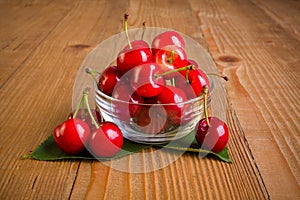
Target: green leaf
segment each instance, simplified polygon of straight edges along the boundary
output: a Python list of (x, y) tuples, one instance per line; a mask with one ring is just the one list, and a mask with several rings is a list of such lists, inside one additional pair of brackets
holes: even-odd
[(140, 144), (124, 139), (123, 147), (121, 151), (113, 157), (109, 158), (96, 158), (94, 157), (86, 151), (84, 151), (79, 154), (75, 156), (71, 156), (67, 154), (66, 154), (60, 149), (58, 147), (55, 143), (52, 135), (51, 135), (41, 144), (39, 146), (33, 153), (25, 155), (24, 157), (30, 157), (39, 160), (46, 160), (50, 161), (51, 160), (72, 159), (88, 159), (92, 160), (96, 159), (103, 160), (110, 160), (120, 158), (128, 155), (134, 153), (138, 152), (144, 149), (149, 148), (152, 146), (150, 145)]
[(156, 146), (174, 150), (178, 150), (181, 151), (198, 153), (202, 156), (205, 157), (206, 155), (210, 155), (214, 156), (218, 158), (222, 161), (226, 162), (231, 163), (232, 161), (229, 155), (229, 151), (227, 145), (221, 152), (217, 153), (207, 150), (201, 148), (198, 144), (194, 136), (194, 132), (191, 132), (191, 133), (184, 137), (178, 140), (172, 142), (166, 145), (156, 145)]
[[(84, 151), (79, 154), (75, 156), (71, 156), (66, 154), (61, 150), (58, 147), (55, 143), (52, 134), (42, 143), (39, 146), (35, 151), (30, 154), (24, 155), (24, 158), (32, 158), (38, 160), (43, 160), (47, 161), (54, 160), (71, 159), (102, 160), (110, 160), (119, 158), (135, 153), (142, 151), (144, 149), (150, 148), (153, 145), (142, 144), (136, 143), (131, 141), (127, 139), (124, 139), (123, 147), (121, 151), (113, 157), (109, 158), (96, 158), (90, 154), (86, 151)], [(184, 137), (178, 140), (175, 140), (166, 145), (154, 145), (157, 147), (164, 148), (172, 150), (177, 150), (181, 151), (199, 153), (201, 156), (212, 155), (225, 162), (232, 162), (229, 155), (228, 148), (227, 146), (222, 152), (216, 153), (206, 150), (200, 148), (195, 139), (193, 131), (191, 133)]]

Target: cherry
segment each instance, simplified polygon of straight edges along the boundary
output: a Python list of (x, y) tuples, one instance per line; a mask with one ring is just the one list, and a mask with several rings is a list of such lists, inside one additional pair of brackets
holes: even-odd
[(128, 121), (130, 117), (134, 116), (141, 108), (142, 107), (137, 104), (141, 104), (144, 103), (143, 98), (136, 94), (130, 85), (129, 86), (126, 82), (124, 83), (117, 84), (115, 89), (114, 89), (112, 97), (121, 101), (122, 102), (118, 101), (113, 102), (115, 107), (115, 109), (117, 109), (116, 113), (120, 113), (119, 117), (124, 120)]
[(198, 128), (196, 132), (196, 139), (199, 144), (203, 148), (217, 153), (223, 150), (227, 144), (229, 139), (229, 135), (228, 128), (225, 122), (224, 122), (216, 117), (210, 117), (208, 118), (209, 124), (209, 126), (205, 118), (199, 121)]
[[(197, 68), (197, 69), (185, 71), (181, 71), (182, 75), (183, 75), (184, 79), (181, 77), (177, 77), (176, 81), (175, 82), (176, 86), (184, 90), (185, 91), (187, 91), (187, 95), (189, 99), (191, 99), (201, 95), (203, 88), (203, 86), (207, 85), (209, 89), (210, 87), (210, 83), (208, 78), (206, 74), (199, 68)], [(190, 89), (192, 86), (193, 91), (192, 93)]]
[(121, 75), (117, 69), (117, 67), (115, 66), (109, 66), (103, 71), (99, 78), (98, 85), (99, 90), (100, 90), (105, 94), (111, 96), (114, 88), (118, 81), (120, 80), (121, 76)]
[(122, 149), (123, 143), (123, 136), (121, 131), (118, 127), (118, 126), (111, 122), (104, 122), (100, 123), (99, 127), (92, 135), (88, 145), (88, 149), (92, 152), (91, 153), (97, 157), (111, 157), (115, 155)]
[[(168, 71), (169, 70), (173, 70), (178, 68), (183, 67), (188, 65), (187, 58), (187, 56), (184, 50), (174, 45), (170, 45), (164, 47), (158, 51), (157, 52), (154, 57), (153, 59), (156, 63), (160, 65), (164, 72)], [(167, 75), (166, 74), (165, 79), (171, 79), (175, 77), (176, 76), (181, 75), (178, 73), (171, 73)]]
[(124, 14), (124, 29), (126, 36), (128, 44), (123, 50), (121, 50), (117, 57), (117, 67), (118, 71), (122, 74), (124, 74), (136, 66), (151, 61), (153, 58), (152, 53), (149, 46), (145, 41), (141, 40), (139, 40), (131, 42), (130, 41), (128, 34), (127, 23), (128, 14)]
[[(92, 134), (90, 138), (86, 147), (90, 152), (98, 157), (111, 157), (118, 153), (121, 149), (123, 144), (123, 136), (121, 131), (114, 123), (110, 122), (101, 122), (98, 126), (98, 124), (95, 119), (90, 108), (88, 100), (88, 90), (86, 89), (83, 94), (81, 101), (84, 101), (85, 104), (89, 114), (93, 122), (96, 127), (96, 129)], [(75, 116), (78, 110), (77, 108), (75, 114)]]
[(158, 103), (165, 104), (171, 104), (169, 105), (164, 105), (165, 110), (166, 110), (167, 117), (169, 124), (179, 126), (181, 123), (181, 118), (185, 109), (185, 104), (183, 104), (187, 99), (184, 91), (179, 88), (172, 86), (165, 86), (162, 92), (157, 96), (158, 102)]
[(127, 72), (131, 69), (138, 65), (145, 63), (146, 63), (152, 60), (152, 56), (151, 52), (149, 48), (144, 48), (136, 47), (138, 48), (128, 49), (130, 50), (125, 49), (120, 52), (117, 58), (117, 68), (120, 73), (123, 74)]
[(185, 77), (181, 76), (177, 76), (179, 77), (176, 77), (175, 82), (176, 87), (177, 87), (184, 91), (186, 95), (187, 99), (192, 99), (197, 97), (193, 88), (189, 82), (187, 82)]
[(159, 65), (153, 62), (148, 63), (137, 66), (133, 69), (131, 81), (131, 85), (135, 91), (139, 96), (148, 98), (151, 97), (157, 96), (163, 89), (164, 84), (164, 80), (163, 76), (156, 77), (155, 75), (157, 74), (161, 74), (162, 70)]
[(131, 42), (130, 41), (131, 47), (128, 45), (127, 45), (122, 49), (125, 51), (129, 51), (133, 49), (143, 49), (145, 48), (150, 49), (150, 48), (147, 42), (143, 40), (135, 40)]
[(87, 123), (79, 119), (74, 119), (73, 118), (67, 120), (60, 125), (57, 126), (54, 130), (53, 134), (54, 140), (58, 147), (67, 154), (71, 155), (75, 155), (82, 151), (90, 136), (90, 129)]
[(196, 139), (198, 144), (201, 145), (201, 148), (213, 151), (214, 152), (218, 153), (224, 149), (228, 142), (229, 137), (228, 128), (225, 122), (216, 117), (208, 117), (207, 100), (208, 90), (208, 86), (204, 86), (203, 90), (203, 94), (204, 110), (205, 118), (199, 121), (195, 136)]
[(166, 111), (165, 110), (162, 105), (156, 104), (146, 104), (148, 105), (143, 105), (139, 111), (133, 116), (133, 122), (138, 126), (138, 130), (141, 131), (146, 134), (155, 134), (159, 133), (164, 130), (165, 130), (167, 123)]
[(170, 45), (174, 45), (178, 47), (183, 49), (185, 48), (185, 44), (184, 40), (179, 33), (178, 33), (174, 31), (166, 31), (156, 36), (153, 40), (151, 45), (153, 54), (154, 55), (161, 49), (166, 46)]

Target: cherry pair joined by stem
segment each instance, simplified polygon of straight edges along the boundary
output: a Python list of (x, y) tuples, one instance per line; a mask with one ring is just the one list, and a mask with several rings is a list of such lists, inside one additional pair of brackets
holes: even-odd
[[(85, 147), (96, 157), (111, 157), (118, 153), (121, 149), (123, 145), (123, 136), (121, 130), (114, 123), (110, 122), (100, 122), (99, 126), (90, 108), (88, 101), (87, 90), (85, 90), (75, 111), (71, 116), (73, 117), (67, 120), (60, 125), (55, 128), (53, 134), (54, 140), (58, 147), (67, 154), (71, 155), (75, 155), (81, 152)], [(88, 112), (93, 125), (97, 128), (91, 132), (91, 129), (88, 124), (81, 119), (76, 118), (79, 113), (80, 108), (84, 103)], [(81, 113), (86, 110), (81, 110)]]

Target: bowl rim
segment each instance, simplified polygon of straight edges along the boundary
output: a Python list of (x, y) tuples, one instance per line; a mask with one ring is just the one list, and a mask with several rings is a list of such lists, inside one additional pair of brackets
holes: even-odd
[[(104, 93), (98, 88), (98, 84), (94, 81), (94, 83), (93, 83), (96, 95), (96, 99), (97, 98), (97, 94), (102, 97), (110, 101), (111, 102), (115, 102), (125, 104), (135, 105), (142, 106), (168, 106), (181, 105), (193, 103), (198, 101), (202, 101), (204, 99), (202, 94), (199, 96), (192, 99), (190, 99), (186, 101), (178, 103), (168, 103), (164, 104), (158, 103), (154, 104), (148, 103), (140, 103), (128, 102), (123, 100), (117, 99)], [(208, 99), (212, 95), (214, 88), (214, 83), (213, 79), (209, 76), (207, 76), (209, 80), (210, 84), (210, 88), (207, 97)], [(98, 74), (97, 79), (98, 80), (99, 76)]]

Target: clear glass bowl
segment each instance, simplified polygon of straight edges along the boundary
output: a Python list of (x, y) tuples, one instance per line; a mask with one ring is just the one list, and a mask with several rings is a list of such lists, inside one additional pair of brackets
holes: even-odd
[[(160, 144), (167, 143), (175, 139), (181, 138), (192, 132), (200, 119), (204, 118), (204, 108), (203, 95), (190, 100), (177, 104), (143, 104), (131, 103), (110, 97), (99, 90), (96, 84), (94, 84), (96, 105), (97, 105), (104, 120), (113, 122), (118, 125), (122, 132), (124, 137), (128, 139), (139, 143), (156, 144)], [(210, 91), (207, 97), (207, 107), (209, 108), (211, 104), (211, 96), (214, 86), (214, 82), (210, 78)], [(131, 112), (134, 107), (135, 113)]]

